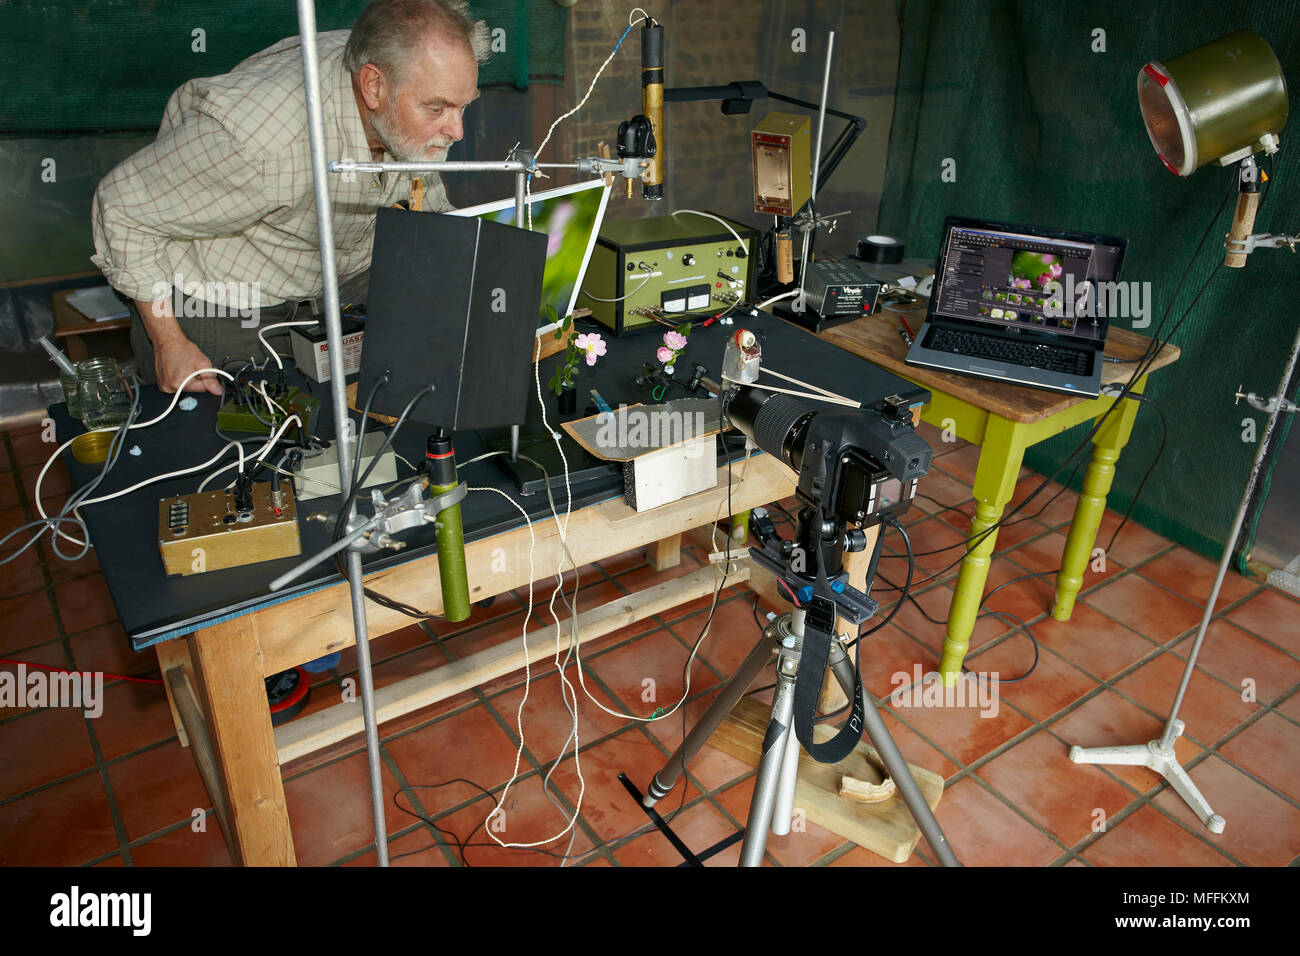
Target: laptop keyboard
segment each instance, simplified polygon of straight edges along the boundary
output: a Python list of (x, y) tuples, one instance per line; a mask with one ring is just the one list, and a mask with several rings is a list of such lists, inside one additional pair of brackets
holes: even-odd
[(1071, 375), (1086, 376), (1090, 371), (1090, 353), (1079, 350), (1013, 341), (1005, 338), (946, 328), (933, 327), (923, 346), (933, 350), (994, 360)]

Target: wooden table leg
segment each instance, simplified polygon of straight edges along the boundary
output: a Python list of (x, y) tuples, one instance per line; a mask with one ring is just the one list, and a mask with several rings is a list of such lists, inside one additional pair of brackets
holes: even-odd
[(235, 848), (237, 865), (295, 866), (296, 860), (266, 693), (255, 615), (246, 615), (219, 624), (190, 636), (187, 641), (197, 683), (195, 689), (204, 711), (230, 825), (229, 843)]
[[(1131, 434), (1139, 403), (1131, 399), (1123, 402), (1093, 437), (1094, 448), (1084, 479), (1062, 557), (1061, 570), (1057, 577), (1056, 596), (1051, 613), (1054, 619), (1065, 622), (1070, 619), (1077, 595), (1082, 586), (1084, 573), (1091, 558), (1099, 527), (1104, 516), (1107, 496), (1112, 484), (1118, 459)], [(1144, 376), (1132, 391), (1141, 392), (1147, 382)]]
[[(976, 507), (968, 540), (976, 538), (999, 521), (1014, 492), (1024, 453), (1024, 438), (1015, 425), (1007, 420), (990, 416), (978, 464), (974, 488)], [(981, 538), (962, 561), (951, 606), (939, 671), (945, 686), (955, 685), (977, 619), (997, 535), (995, 530)]]

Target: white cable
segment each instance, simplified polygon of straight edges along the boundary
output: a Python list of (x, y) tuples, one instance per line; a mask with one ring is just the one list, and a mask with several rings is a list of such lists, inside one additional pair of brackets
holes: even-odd
[[(629, 26), (634, 26), (636, 22), (640, 22), (643, 20), (649, 19), (649, 13), (640, 7), (634, 7), (629, 14)], [(634, 21), (632, 18), (634, 13), (639, 12), (643, 13), (642, 17)]]
[(772, 392), (787, 394), (817, 401), (821, 401), (853, 408), (861, 408), (861, 403), (854, 400), (834, 398), (829, 396), (813, 393), (793, 390), (762, 383), (754, 383), (740, 382), (724, 375), (720, 377), (725, 382), (730, 382), (743, 385), (748, 384)]
[(637, 288), (621, 297), (612, 299), (607, 299), (594, 296), (589, 293), (585, 290), (581, 290), (581, 294), (594, 301), (610, 303), (623, 301), (641, 290), (650, 280), (653, 276), (653, 271), (651, 271)]
[[(517, 710), (517, 728), (520, 739), (513, 773), (493, 808), (484, 820), (485, 833), (502, 848), (533, 848), (558, 840), (575, 827), (580, 812), (586, 785), (580, 767), (577, 707), (573, 709), (573, 727), (571, 736), (574, 746), (575, 769), (580, 783), (580, 790), (573, 814), (563, 830), (553, 836), (529, 843), (505, 842), (497, 837), (492, 824), (493, 818), (503, 811), (507, 795), (517, 779), (525, 743), (523, 721), (523, 711), (530, 693), (531, 673), (527, 626), (532, 614), (534, 599), (533, 593), (535, 534), (532, 523), (524, 509), (506, 493), (494, 487), (467, 487), (467, 492), (490, 491), (504, 498), (519, 511), (526, 523), (530, 535), (528, 605), (522, 627), (525, 675), (524, 693)], [(557, 648), (555, 660), (559, 664), (559, 622), (557, 618)], [(568, 685), (561, 669), (561, 680)], [(576, 618), (576, 609), (571, 618)]]
[(259, 392), (267, 404), (269, 412), (273, 419), (277, 410), (282, 415), (287, 414), (284, 408), (272, 399), (268, 393), (266, 386), (267, 384), (265, 379), (253, 386)]
[(278, 369), (283, 369), (283, 362), (278, 352), (274, 351), (264, 337), (265, 333), (277, 328), (311, 326), (319, 325), (320, 321), (310, 320), (298, 320), (271, 324), (259, 329), (257, 336), (267, 353), (274, 358)]
[(714, 220), (724, 226), (736, 239), (747, 256), (749, 255), (749, 248), (745, 242), (728, 222), (715, 215), (691, 209), (681, 209), (672, 213), (673, 217), (683, 214), (691, 214)]
[(778, 301), (798, 295), (800, 290), (796, 289), (783, 293), (779, 294), (765, 301), (754, 307), (755, 311), (759, 311), (768, 306)]
[[(204, 368), (192, 372), (182, 380), (166, 410), (152, 420), (129, 425), (128, 431), (152, 426), (170, 414), (182, 397), (185, 385), (198, 375), (209, 373), (217, 374), (234, 382), (233, 376), (223, 370), (211, 368)], [(42, 520), (50, 520), (43, 507), (41, 489), (44, 478), (53, 463), (79, 436), (74, 436), (55, 450), (40, 471), (33, 492), (34, 504)], [(53, 532), (78, 547), (86, 548), (90, 545), (69, 535), (56, 527)], [(88, 431), (117, 431), (121, 425), (96, 428)], [(82, 505), (89, 502), (82, 501)]]
[(203, 469), (217, 462), (232, 445), (236, 445), (239, 443), (231, 442), (226, 445), (215, 455), (207, 461), (197, 465), (165, 474), (152, 477), (141, 481), (123, 490), (81, 502), (79, 507), (109, 501), (127, 494), (153, 483), (171, 478), (184, 476)]
[[(590, 97), (600, 76), (621, 47), (622, 37), (620, 41), (599, 68), (592, 80), (588, 90), (580, 102), (573, 108), (556, 119), (551, 125), (544, 139), (534, 152), (533, 163), (537, 161), (559, 123), (580, 110)], [(531, 204), (531, 176), (525, 176), (525, 204), (527, 216), (527, 227), (532, 230)], [(648, 14), (633, 21), (630, 14), (629, 30), (638, 23), (649, 18)], [(631, 13), (636, 13), (636, 7)]]

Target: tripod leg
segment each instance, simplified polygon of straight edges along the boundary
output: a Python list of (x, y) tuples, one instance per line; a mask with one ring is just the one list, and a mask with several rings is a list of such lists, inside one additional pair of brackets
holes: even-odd
[(769, 827), (772, 821), (778, 786), (782, 776), (791, 731), (794, 691), (794, 680), (782, 672), (780, 662), (778, 668), (779, 681), (771, 716), (762, 746), (762, 754), (754, 791), (752, 796), (739, 865), (746, 867), (761, 867)]
[(722, 688), (713, 702), (660, 771), (655, 775), (642, 802), (645, 807), (651, 807), (670, 792), (687, 765), (751, 685), (756, 677), (771, 660), (773, 649), (773, 641), (766, 632), (735, 673)]
[[(930, 807), (924, 798), (906, 762), (896, 746), (865, 687), (863, 687), (863, 711), (867, 738), (878, 752), (900, 795), (943, 866), (960, 866)], [(834, 639), (831, 643), (830, 664), (839, 683), (851, 701), (854, 692), (855, 671), (840, 642)], [(859, 646), (859, 656), (864, 650)]]

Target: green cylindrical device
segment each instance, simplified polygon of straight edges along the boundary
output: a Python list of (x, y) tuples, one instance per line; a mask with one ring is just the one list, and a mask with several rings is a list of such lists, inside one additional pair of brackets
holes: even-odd
[[(470, 616), (470, 602), (468, 588), (461, 508), (457, 503), (437, 513), (437, 548), (444, 613), (447, 620), (455, 622), (464, 620)], [(458, 485), (453, 445), (450, 434), (442, 427), (427, 439), (425, 469), (430, 481), (429, 490), (435, 496), (451, 491)]]

